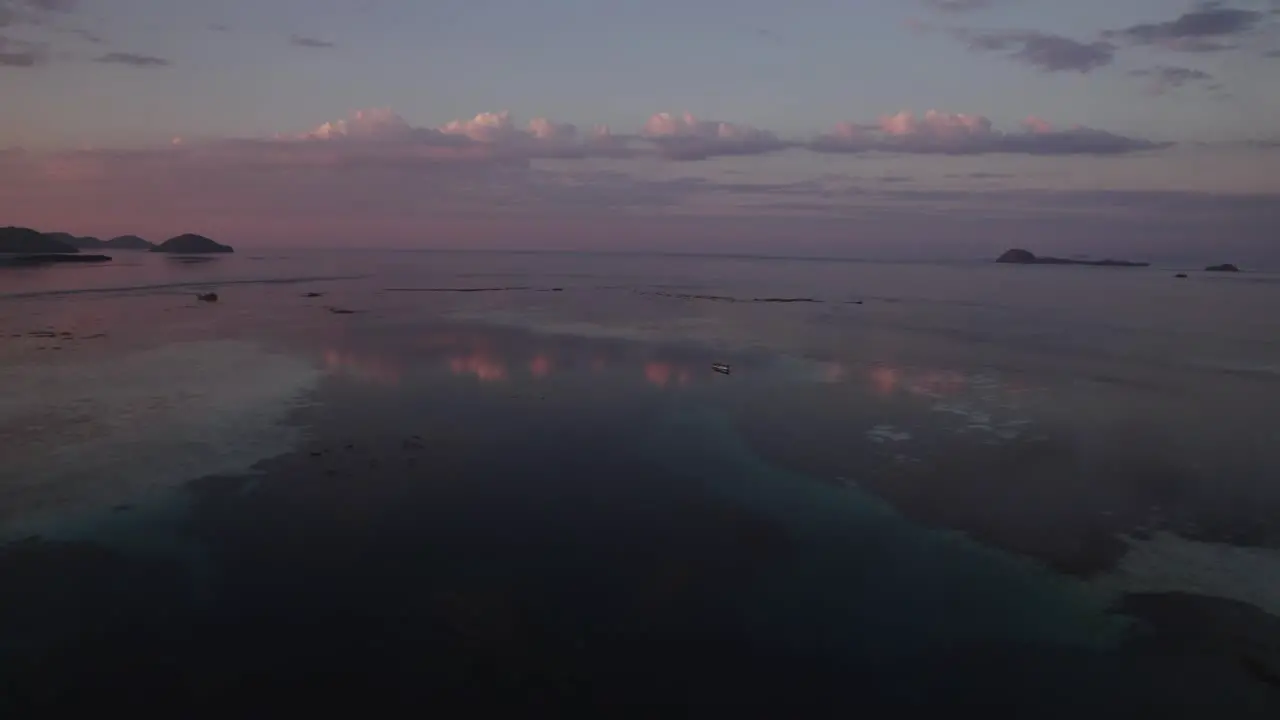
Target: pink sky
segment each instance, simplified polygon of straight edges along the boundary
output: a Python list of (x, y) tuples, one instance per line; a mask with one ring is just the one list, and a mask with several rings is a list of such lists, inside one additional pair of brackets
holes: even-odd
[[(586, 130), (541, 117), (522, 124), (506, 112), (485, 113), (436, 127), (417, 127), (389, 109), (370, 109), (305, 128), (254, 139), (176, 139), (162, 147), (44, 151), (9, 150), (0, 155), (0, 223), (103, 236), (132, 233), (158, 239), (183, 232), (200, 232), (239, 246), (328, 246), (742, 251), (840, 255), (894, 254), (963, 256), (1010, 242), (991, 235), (1033, 229), (1057, 243), (1117, 243), (1175, 253), (1226, 241), (1250, 253), (1265, 253), (1275, 207), (1267, 198), (1280, 192), (1274, 149), (1237, 145), (1171, 146), (1090, 128), (1058, 126), (1035, 115), (1007, 130), (978, 114), (898, 111), (867, 121), (840, 121), (815, 137), (788, 137), (739, 123), (698, 119), (686, 113), (655, 113), (633, 133), (598, 126)], [(1147, 233), (1165, 238), (1168, 248), (1148, 248)]]

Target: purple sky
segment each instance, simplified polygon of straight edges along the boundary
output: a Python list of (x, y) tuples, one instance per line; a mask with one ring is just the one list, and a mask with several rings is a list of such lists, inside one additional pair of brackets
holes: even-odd
[(846, 255), (967, 256), (1018, 242), (1044, 251), (1141, 252), (1155, 256), (1271, 258), (1280, 251), (1280, 0), (1185, 3), (1181, 0), (792, 0), (701, 0), (594, 3), (583, 0), (222, 0), (0, 0), (0, 222), (94, 234), (203, 232), (239, 244), (676, 249)]

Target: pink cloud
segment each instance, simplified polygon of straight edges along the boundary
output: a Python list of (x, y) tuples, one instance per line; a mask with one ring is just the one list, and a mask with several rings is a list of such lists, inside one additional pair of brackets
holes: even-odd
[(814, 151), (832, 153), (855, 153), (877, 151), (916, 154), (977, 155), (998, 153), (1037, 155), (1117, 155), (1167, 147), (1169, 143), (1159, 143), (1082, 127), (1057, 131), (1045, 120), (1032, 116), (1024, 122), (1022, 131), (1006, 132), (995, 129), (993, 122), (984, 116), (931, 110), (919, 117), (908, 110), (882, 117), (874, 129), (843, 122), (808, 145)]
[(671, 159), (686, 160), (699, 160), (719, 156), (764, 154), (789, 147), (773, 133), (749, 126), (717, 121), (701, 121), (689, 113), (675, 115), (663, 112), (651, 116), (645, 124), (641, 134), (655, 144), (662, 155)]
[(627, 155), (629, 150), (625, 138), (614, 136), (606, 125), (582, 134), (575, 125), (536, 117), (521, 129), (508, 111), (483, 112), (469, 119), (452, 121), (438, 128), (415, 128), (388, 108), (358, 111), (345, 119), (325, 123), (313, 130), (292, 137), (299, 140), (328, 141), (370, 141), (403, 143), (407, 147), (447, 147), (459, 149), (449, 153), (434, 152), (436, 156), (448, 155), (465, 159), (489, 157), (526, 158), (548, 158)]
[(1049, 133), (1053, 132), (1053, 126), (1047, 121), (1035, 115), (1030, 115), (1023, 122), (1023, 127), (1028, 131), (1034, 133)]

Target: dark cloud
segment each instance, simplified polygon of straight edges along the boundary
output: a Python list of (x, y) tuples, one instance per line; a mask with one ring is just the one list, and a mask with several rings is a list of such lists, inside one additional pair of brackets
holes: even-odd
[(0, 0), (0, 28), (24, 24), (40, 25), (47, 21), (49, 16), (55, 14), (66, 14), (76, 9), (79, 4), (78, 0)]
[(0, 68), (30, 68), (45, 64), (49, 58), (48, 49), (46, 45), (14, 40), (0, 36)]
[(228, 25), (219, 23), (209, 24), (209, 30), (217, 32), (229, 32), (230, 28)]
[(1218, 2), (1204, 4), (1169, 21), (1137, 24), (1126, 28), (1104, 32), (1104, 37), (1137, 45), (1152, 45), (1185, 52), (1211, 52), (1230, 49), (1237, 47), (1233, 40), (1256, 30), (1265, 20), (1267, 13), (1261, 11), (1227, 7)]
[[(25, 0), (26, 5), (38, 11), (66, 13), (73, 11), (79, 6), (79, 0)], [(24, 4), (23, 0), (18, 0), (17, 4)]]
[(948, 13), (965, 13), (988, 8), (996, 4), (1000, 0), (921, 0), (922, 4), (933, 10)]
[(73, 29), (68, 31), (69, 33), (78, 37), (86, 42), (94, 44), (105, 44), (105, 39), (101, 36), (91, 31), (83, 29)]
[[(1153, 82), (1152, 91), (1157, 94), (1162, 94), (1170, 89), (1179, 88), (1191, 83), (1200, 82), (1209, 82), (1213, 81), (1213, 76), (1206, 72), (1190, 68), (1173, 66), (1159, 66), (1155, 67), (1130, 71), (1131, 76), (1148, 78)], [(1214, 90), (1221, 89), (1221, 84), (1211, 84), (1205, 89)]]
[(957, 29), (953, 33), (974, 51), (1004, 53), (1010, 58), (1046, 72), (1072, 71), (1084, 73), (1110, 64), (1114, 59), (1115, 46), (1109, 42), (1101, 41), (1086, 43), (1062, 36), (1036, 31), (1022, 30), (976, 31)]
[(106, 64), (117, 64), (135, 67), (163, 67), (171, 65), (170, 60), (154, 56), (124, 52), (111, 52), (98, 57), (95, 62)]
[(289, 42), (292, 46), (311, 48), (331, 48), (335, 47), (335, 43), (328, 41), (311, 37), (294, 34), (290, 38)]
[(1272, 50), (1264, 53), (1264, 57), (1269, 58), (1275, 59), (1276, 58), (1280, 58), (1280, 49), (1275, 49), (1277, 50)]
[(670, 160), (703, 160), (715, 157), (760, 155), (784, 149), (791, 146), (771, 134), (765, 133), (757, 137), (729, 139), (710, 137), (687, 136), (679, 137), (653, 137), (649, 139), (656, 147), (660, 155)]

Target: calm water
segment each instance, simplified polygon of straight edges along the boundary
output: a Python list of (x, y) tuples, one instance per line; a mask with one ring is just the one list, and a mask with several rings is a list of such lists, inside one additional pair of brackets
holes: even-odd
[(18, 708), (123, 698), (179, 708), (267, 701), (294, 708), (342, 702), (428, 707), (454, 700), (551, 707), (962, 708), (1044, 717), (1196, 707), (1237, 717), (1276, 717), (1280, 674), (1280, 345), (1280, 275), (1172, 277), (1173, 269), (897, 264), (709, 257), (461, 253), (248, 252), (204, 262), (121, 252), (110, 266), (7, 270), (0, 277), (0, 603), (0, 701)]

